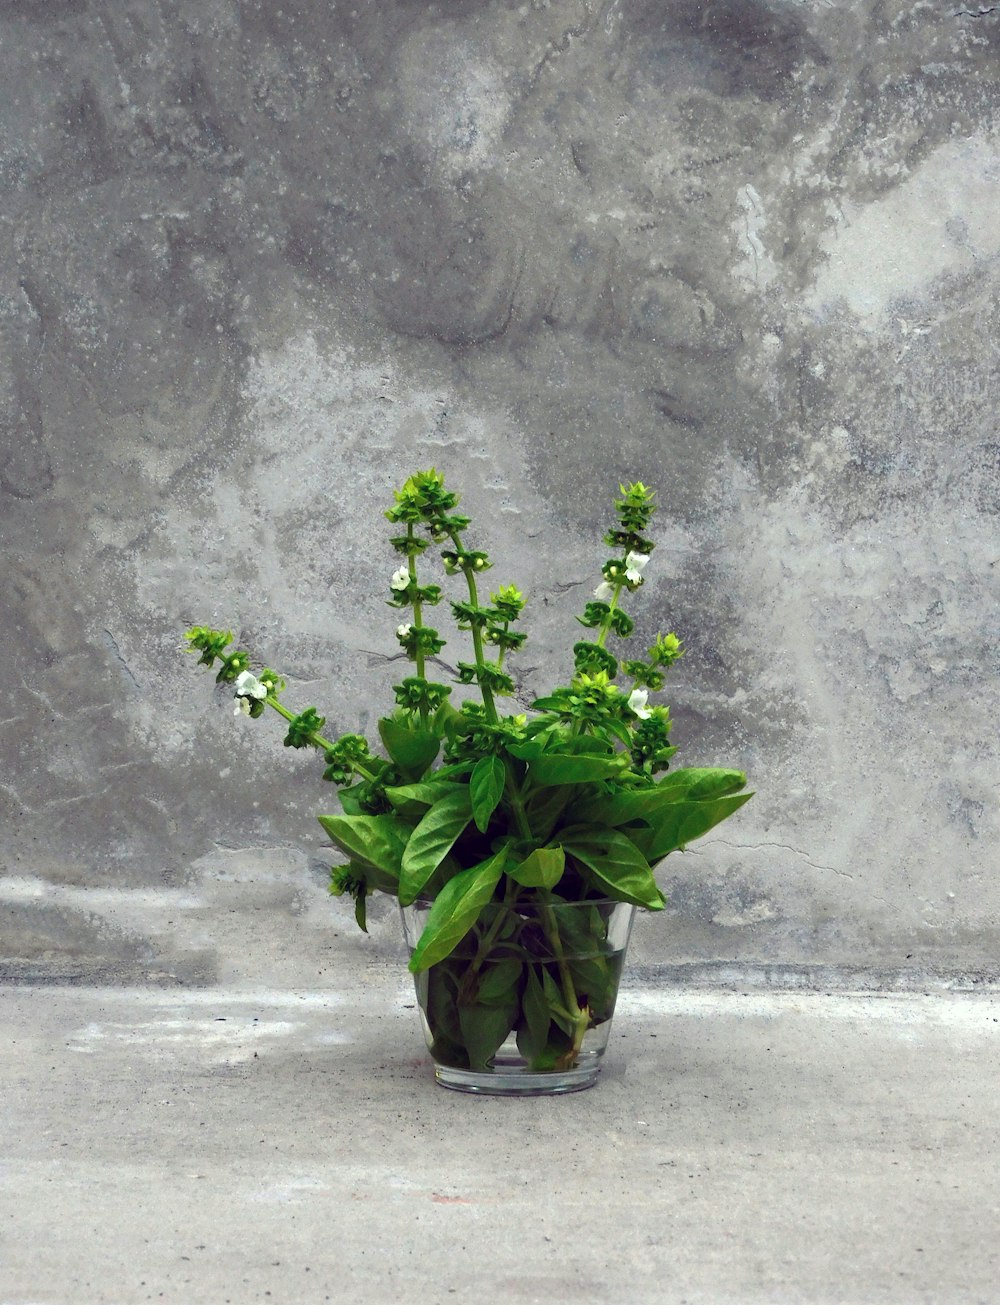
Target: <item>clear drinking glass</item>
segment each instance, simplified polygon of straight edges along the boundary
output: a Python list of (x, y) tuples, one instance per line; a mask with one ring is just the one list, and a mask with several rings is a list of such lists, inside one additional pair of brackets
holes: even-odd
[[(539, 893), (540, 900), (516, 904), (492, 903), (450, 956), (414, 976), (422, 1023), (438, 1083), (453, 1090), (500, 1095), (541, 1095), (579, 1091), (595, 1083), (607, 1043), (635, 907), (608, 899), (568, 903)], [(401, 910), (407, 946), (413, 953), (434, 902), (419, 900)]]

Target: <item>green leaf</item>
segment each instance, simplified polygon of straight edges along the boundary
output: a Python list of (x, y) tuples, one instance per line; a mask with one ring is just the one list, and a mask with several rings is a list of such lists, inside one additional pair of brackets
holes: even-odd
[(525, 887), (540, 887), (550, 889), (554, 887), (562, 877), (565, 866), (565, 855), (561, 846), (536, 848), (518, 865), (507, 872), (509, 877)]
[(405, 785), (388, 787), (384, 791), (389, 802), (398, 813), (408, 819), (415, 821), (420, 819), (425, 810), (450, 793), (456, 791), (456, 783), (446, 780), (438, 780), (436, 773), (432, 780)]
[(380, 873), (366, 876), (371, 886), (385, 892), (395, 893), (401, 873), (402, 860), (407, 843), (408, 829), (392, 813), (372, 816), (359, 815), (319, 816), (319, 821), (333, 843), (353, 861), (357, 861)]
[(620, 756), (571, 755), (546, 754), (530, 763), (528, 777), (533, 787), (540, 788), (557, 785), (591, 782), (621, 775), (628, 767), (627, 759)]
[(472, 927), (484, 906), (490, 901), (503, 872), (507, 849), (503, 848), (499, 853), (480, 864), (460, 872), (446, 883), (433, 903), (423, 931), (409, 962), (409, 970), (416, 973), (438, 963), (450, 954)]
[(663, 793), (679, 791), (678, 796), (699, 801), (727, 796), (745, 787), (747, 779), (742, 771), (719, 768), (679, 768), (670, 772), (655, 786), (657, 791)]
[(492, 815), (500, 801), (505, 787), (506, 771), (502, 760), (494, 755), (482, 757), (473, 769), (469, 784), (473, 816), (478, 829), (485, 833)]
[(617, 826), (639, 819), (653, 821), (666, 806), (683, 801), (704, 801), (730, 794), (745, 786), (746, 778), (743, 772), (708, 768), (692, 768), (673, 772), (658, 784), (646, 788), (617, 793), (597, 800), (588, 815), (592, 821)]
[(631, 827), (628, 835), (640, 849), (650, 863), (654, 863), (701, 836), (745, 804), (754, 794), (747, 793), (727, 796), (711, 801), (680, 801), (666, 804), (660, 810), (645, 817), (648, 827)]
[(471, 802), (469, 788), (463, 784), (454, 792), (442, 798), (429, 809), (411, 833), (402, 856), (399, 890), (399, 900), (402, 905), (409, 905), (414, 901), (471, 820)]
[(538, 739), (528, 739), (520, 742), (510, 742), (505, 745), (507, 753), (520, 760), (532, 762), (543, 755), (543, 745)]
[(528, 966), (527, 978), (521, 1004), (522, 1012), (522, 1020), (517, 1031), (517, 1043), (520, 1053), (530, 1062), (536, 1061), (543, 1051), (548, 1041), (551, 1018), (542, 983), (539, 978), (535, 966)]
[(404, 778), (416, 780), (420, 779), (436, 758), (440, 747), (440, 738), (433, 732), (421, 729), (412, 729), (391, 717), (380, 719), (378, 725), (379, 734), (390, 757), (403, 772)]
[(533, 838), (543, 843), (549, 839), (568, 803), (574, 795), (570, 786), (559, 786), (542, 790), (531, 796), (526, 804), (526, 815)]
[(520, 979), (522, 970), (522, 962), (515, 958), (507, 958), (496, 962), (487, 962), (483, 967), (477, 995), (477, 1002), (486, 1005), (508, 1005), (517, 999), (516, 987)]
[(665, 904), (665, 900), (656, 883), (649, 864), (635, 843), (621, 832), (578, 825), (563, 832), (561, 836), (565, 852), (586, 867), (597, 887), (610, 897), (654, 910), (661, 909)]
[(458, 1013), (463, 1040), (467, 1049), (471, 1068), (482, 1070), (488, 1068), (489, 1062), (505, 1040), (513, 1025), (518, 1005), (516, 998), (503, 1006), (483, 1005), (459, 1006)]

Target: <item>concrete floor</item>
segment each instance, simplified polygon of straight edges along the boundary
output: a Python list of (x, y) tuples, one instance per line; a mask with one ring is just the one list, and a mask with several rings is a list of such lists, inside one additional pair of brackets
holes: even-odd
[(410, 989), (400, 970), (378, 965), (330, 991), (96, 989), (22, 986), (0, 989), (3, 1153), (0, 1205), (0, 1302), (4, 1305), (104, 1302), (418, 1302), (439, 1305), (470, 1299), (566, 1303), (981, 1302), (1000, 1300), (1000, 1174), (997, 1167), (1000, 1000), (990, 994), (864, 996), (624, 990), (605, 1069), (596, 1089), (566, 1098), (511, 1101), (468, 1097), (436, 1088), (425, 1060)]

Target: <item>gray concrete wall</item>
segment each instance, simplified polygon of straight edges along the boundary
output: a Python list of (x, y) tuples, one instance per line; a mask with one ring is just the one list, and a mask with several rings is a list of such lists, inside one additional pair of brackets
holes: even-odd
[(643, 478), (662, 499), (639, 633), (674, 627), (690, 649), (669, 686), (682, 761), (743, 765), (759, 795), (737, 818), (661, 871), (671, 910), (639, 924), (635, 955), (644, 964), (827, 967), (812, 974), (941, 970), (988, 977), (997, 952), (1000, 887), (996, 881), (1000, 446), (996, 423), (1000, 264), (1000, 12), (987, 6), (606, 0), (515, 3), (237, 3), (233, 0), (2, 0), (0, 135), (0, 517), (4, 663), (0, 791), (4, 975), (199, 981), (245, 976), (290, 985), (399, 948), (388, 911), (366, 941), (325, 893), (326, 860), (313, 814), (329, 799), (314, 760), (282, 748), (277, 722), (234, 721), (228, 702), (179, 650), (186, 622), (225, 623), (290, 680), (289, 701), (318, 704), (338, 729), (371, 728), (399, 671), (384, 587), (393, 565), (381, 512), (394, 484), (434, 463), (460, 488), (498, 570), (531, 595), (519, 693), (524, 703), (566, 675), (578, 608), (604, 555), (598, 534), (619, 479)]

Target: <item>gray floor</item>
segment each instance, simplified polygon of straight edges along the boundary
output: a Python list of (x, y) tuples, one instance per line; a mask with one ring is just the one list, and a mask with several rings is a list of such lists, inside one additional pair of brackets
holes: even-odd
[(423, 1052), (410, 990), (399, 970), (376, 965), (331, 991), (89, 989), (20, 986), (0, 990), (3, 1043), (0, 1298), (1, 1303), (414, 1301), (429, 1305), (470, 1299), (561, 1302), (994, 1302), (1000, 1299), (1000, 1176), (997, 1165), (1000, 999), (983, 994), (868, 996), (632, 989), (623, 992), (606, 1068), (596, 1089), (572, 1097), (510, 1101), (467, 1097), (435, 1088)]

